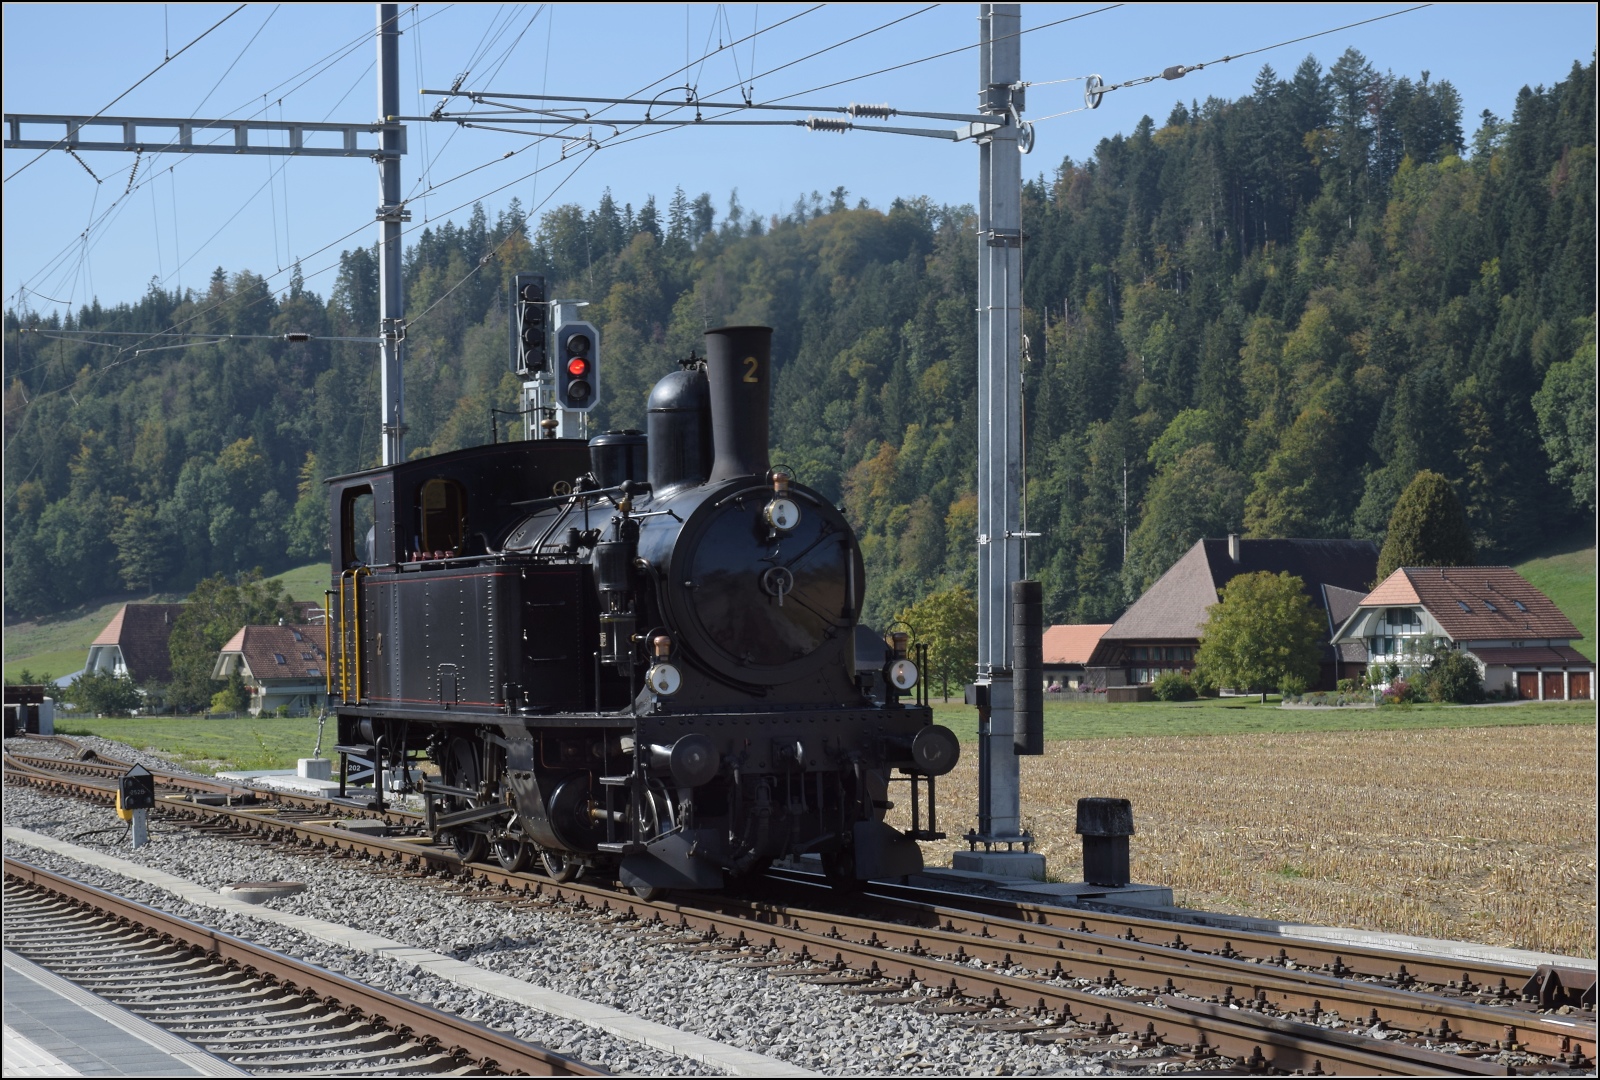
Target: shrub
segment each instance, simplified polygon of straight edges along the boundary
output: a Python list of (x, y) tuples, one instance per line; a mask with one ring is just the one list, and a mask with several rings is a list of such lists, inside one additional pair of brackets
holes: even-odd
[(1198, 696), (1195, 686), (1186, 673), (1181, 671), (1165, 671), (1152, 682), (1152, 694), (1157, 701), (1186, 701), (1193, 700)]
[(1481, 700), (1483, 696), (1482, 677), (1476, 661), (1461, 651), (1441, 648), (1435, 655), (1423, 679), (1428, 698), (1434, 702), (1469, 703)]
[(1356, 680), (1347, 678), (1337, 680), (1337, 690), (1342, 693), (1346, 693), (1353, 692), (1356, 688)]
[(1420, 695), (1416, 686), (1402, 678), (1396, 678), (1389, 683), (1389, 688), (1384, 697), (1385, 704), (1408, 705), (1418, 700)]

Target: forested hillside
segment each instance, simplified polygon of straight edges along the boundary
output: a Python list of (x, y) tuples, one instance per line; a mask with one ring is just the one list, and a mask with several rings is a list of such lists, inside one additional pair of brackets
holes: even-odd
[[(1523, 91), (1505, 122), (1487, 113), (1466, 126), (1449, 82), (1377, 73), (1353, 50), (1325, 70), (1309, 57), (1287, 80), (1263, 67), (1250, 98), (1182, 105), (1027, 184), (1024, 198), (1027, 455), (1030, 570), (1043, 579), (1052, 621), (1108, 621), (1202, 534), (1381, 538), (1395, 499), (1420, 468), (1445, 474), (1465, 506), (1481, 560), (1502, 560), (1595, 512), (1595, 70), (1593, 58), (1552, 88)], [(885, 209), (853, 204), (844, 186), (766, 218), (678, 191), (641, 206), (560, 206), (532, 224), (517, 211), (424, 229), (406, 256), (408, 449), (415, 456), (489, 441), (491, 407), (514, 407), (516, 382), (507, 372), (506, 285), (516, 271), (543, 270), (559, 297), (587, 297), (604, 341), (599, 429), (642, 425), (647, 389), (715, 325), (768, 322), (775, 332), (774, 459), (840, 502), (862, 534), (871, 581), (868, 616), (877, 622), (924, 594), (975, 575), (975, 221), (970, 209), (906, 198)], [(363, 343), (248, 338), (138, 353), (185, 340), (158, 333), (372, 335), (376, 326), (377, 265), (372, 250), (347, 251), (325, 298), (298, 279), (278, 294), (252, 271), (217, 269), (206, 292), (151, 292), (135, 303), (87, 307), (63, 322), (12, 309), (5, 314), (5, 606), (11, 615), (37, 615), (124, 587), (183, 591), (206, 574), (260, 566), (270, 573), (323, 555), (322, 477), (377, 463), (377, 350)]]

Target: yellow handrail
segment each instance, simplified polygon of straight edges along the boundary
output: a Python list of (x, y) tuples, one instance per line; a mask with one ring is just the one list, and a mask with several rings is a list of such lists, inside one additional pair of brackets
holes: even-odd
[(332, 617), (332, 608), (331, 599), (334, 591), (330, 589), (324, 591), (324, 607), (323, 616), (325, 645), (324, 660), (325, 692), (328, 697), (332, 698), (333, 676), (331, 662), (334, 656), (331, 643)]
[(362, 616), (359, 589), (361, 575), (371, 573), (370, 568), (363, 566), (351, 571), (352, 591), (352, 607), (354, 626), (354, 676), (353, 680), (357, 704), (362, 698), (361, 662), (362, 658), (361, 633)]
[(349, 688), (348, 669), (349, 663), (348, 630), (345, 606), (345, 580), (350, 571), (341, 571), (339, 579), (339, 634), (340, 696), (343, 703), (349, 703)]

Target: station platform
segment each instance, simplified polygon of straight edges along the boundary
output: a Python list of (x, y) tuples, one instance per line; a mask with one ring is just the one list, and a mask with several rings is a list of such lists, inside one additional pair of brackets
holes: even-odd
[(104, 1000), (8, 950), (4, 952), (3, 1008), (4, 1038), (0, 1045), (0, 1071), (6, 1078), (78, 1076), (101, 1077), (239, 1077), (251, 1075), (157, 1027), (116, 1004)]

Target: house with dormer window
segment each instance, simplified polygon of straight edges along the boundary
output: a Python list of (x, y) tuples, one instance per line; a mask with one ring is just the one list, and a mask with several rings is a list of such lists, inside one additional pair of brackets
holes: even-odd
[[(1098, 689), (1149, 684), (1166, 672), (1193, 670), (1209, 608), (1219, 602), (1219, 592), (1237, 575), (1256, 572), (1289, 573), (1299, 578), (1330, 634), (1349, 614), (1375, 576), (1379, 551), (1370, 540), (1254, 539), (1231, 535), (1224, 538), (1199, 540), (1111, 626), (1099, 634), (1086, 665), (1085, 682)], [(1360, 644), (1323, 645), (1317, 689), (1333, 689), (1339, 679), (1358, 676), (1367, 658)]]
[(281, 624), (244, 626), (221, 649), (211, 677), (220, 681), (238, 672), (250, 694), (249, 713), (259, 716), (287, 705), (291, 714), (309, 714), (325, 704), (327, 667), (321, 629), (306, 625)]
[(1508, 566), (1399, 568), (1365, 596), (1334, 633), (1333, 644), (1365, 645), (1369, 681), (1384, 685), (1395, 672), (1409, 678), (1426, 666), (1435, 648), (1442, 643), (1466, 653), (1478, 661), (1486, 693), (1508, 693), (1528, 700), (1592, 700), (1594, 664), (1570, 645), (1582, 635), (1553, 602)]

